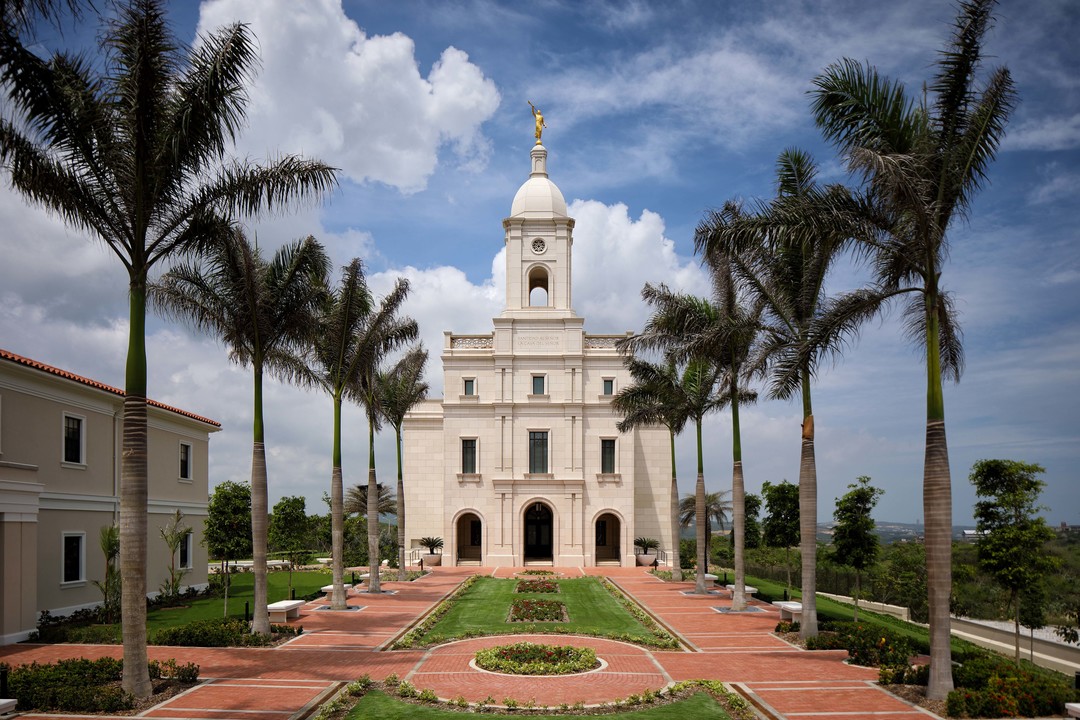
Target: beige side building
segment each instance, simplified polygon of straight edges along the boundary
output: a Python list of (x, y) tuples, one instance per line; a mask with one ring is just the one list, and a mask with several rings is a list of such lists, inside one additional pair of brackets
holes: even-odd
[(443, 564), (479, 563), (488, 566), (634, 564), (634, 538), (644, 536), (658, 539), (663, 550), (670, 550), (670, 449), (668, 432), (660, 426), (619, 434), (610, 399), (630, 378), (614, 345), (623, 335), (586, 333), (583, 319), (572, 309), (572, 258), (574, 219), (568, 216), (565, 198), (547, 174), (547, 150), (539, 142), (530, 152), (531, 173), (514, 198), (509, 217), (503, 220), (506, 263), (505, 310), (493, 320), (493, 333), (481, 335), (445, 334), (442, 352), (444, 399), (425, 401), (407, 416), (403, 427), (407, 538), (413, 549), (425, 535), (444, 539)]
[[(44, 610), (56, 615), (99, 604), (103, 596), (92, 581), (104, 579), (105, 560), (100, 548), (100, 528), (118, 523), (123, 390), (0, 349), (0, 645), (21, 641), (35, 628), (39, 613)], [(188, 587), (207, 583), (207, 551), (200, 543), (208, 504), (208, 435), (221, 429), (218, 422), (150, 400), (148, 410), (148, 440), (149, 508), (147, 588), (154, 594), (168, 576), (169, 553), (159, 533), (178, 508), (184, 513), (184, 523), (191, 528), (176, 558), (178, 566), (190, 569), (183, 582)]]

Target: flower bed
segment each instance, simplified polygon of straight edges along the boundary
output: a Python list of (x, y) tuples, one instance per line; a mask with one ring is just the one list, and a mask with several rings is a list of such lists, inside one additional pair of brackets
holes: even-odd
[(510, 645), (496, 646), (478, 651), (475, 656), (476, 665), (488, 671), (522, 675), (562, 675), (583, 672), (594, 669), (599, 665), (594, 649), (586, 647), (558, 646), (522, 642)]
[(560, 593), (559, 584), (553, 580), (541, 579), (536, 580), (523, 580), (518, 582), (515, 588), (515, 593)]
[(539, 577), (551, 577), (561, 575), (561, 573), (549, 570), (533, 569), (525, 570), (516, 573), (516, 575)]
[(508, 622), (566, 622), (568, 618), (564, 603), (558, 601), (529, 599), (520, 599), (512, 602)]

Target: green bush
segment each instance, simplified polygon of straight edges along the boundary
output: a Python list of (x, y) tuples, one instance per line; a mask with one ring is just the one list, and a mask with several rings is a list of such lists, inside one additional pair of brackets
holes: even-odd
[(954, 685), (958, 688), (950, 696), (949, 701), (971, 717), (1001, 717), (1010, 716), (1037, 717), (1063, 714), (1065, 703), (1071, 701), (1075, 694), (1066, 677), (1059, 674), (1028, 667), (1018, 667), (1006, 658), (988, 653), (972, 658), (953, 670)]
[(895, 684), (928, 686), (929, 677), (929, 665), (912, 666), (908, 665), (897, 665), (893, 666), (881, 666), (879, 673), (879, 684)]
[(122, 661), (111, 658), (103, 658), (98, 660), (74, 659), (59, 661), (55, 664), (39, 664), (21, 665), (10, 669), (9, 680), (9, 690), (17, 701), (19, 709), (56, 710), (71, 712), (115, 712), (130, 709), (134, 706), (134, 698), (115, 684), (121, 677)]
[(170, 678), (186, 684), (191, 684), (197, 681), (200, 670), (199, 666), (190, 662), (183, 665), (178, 665), (174, 658), (161, 662), (151, 659), (148, 664), (151, 679)]
[(907, 666), (913, 652), (907, 639), (885, 628), (859, 623), (835, 622), (831, 626), (836, 634), (820, 633), (817, 638), (807, 638), (807, 649), (846, 649), (849, 654), (849, 660), (854, 664), (871, 667), (890, 666)]

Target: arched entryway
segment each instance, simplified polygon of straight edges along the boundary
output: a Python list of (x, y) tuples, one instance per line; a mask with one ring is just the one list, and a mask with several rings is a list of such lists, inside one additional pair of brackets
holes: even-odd
[(596, 520), (594, 524), (595, 540), (595, 558), (596, 564), (608, 564), (621, 565), (621, 549), (620, 545), (621, 525), (619, 518), (611, 513), (602, 513)]
[(524, 523), (524, 547), (523, 560), (528, 561), (553, 561), (553, 512), (545, 503), (537, 501), (530, 504), (525, 512)]
[(457, 564), (480, 564), (482, 559), (482, 522), (479, 516), (472, 512), (468, 512), (461, 515), (458, 519), (456, 525), (457, 553)]

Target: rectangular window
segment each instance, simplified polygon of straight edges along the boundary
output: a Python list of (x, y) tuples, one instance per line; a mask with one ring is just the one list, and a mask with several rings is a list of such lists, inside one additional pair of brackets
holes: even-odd
[(615, 439), (606, 439), (601, 439), (601, 473), (606, 474), (613, 474), (616, 472), (615, 467)]
[(192, 444), (180, 442), (179, 467), (179, 478), (186, 480), (192, 479), (191, 467), (192, 455)]
[(63, 462), (78, 464), (84, 464), (83, 418), (64, 414), (64, 437)]
[(475, 395), (475, 379), (470, 378), (468, 379), (464, 379), (464, 383), (463, 394), (466, 396), (471, 396)]
[(545, 395), (545, 375), (534, 375), (532, 378), (532, 395)]
[(529, 473), (544, 474), (548, 472), (548, 433), (545, 431), (529, 431)]
[(179, 567), (183, 569), (191, 569), (193, 566), (193, 532), (188, 532), (184, 537), (179, 548)]
[(84, 533), (64, 533), (62, 537), (62, 583), (84, 582)]
[(462, 470), (462, 474), (476, 474), (476, 438), (465, 438), (461, 440)]
[(603, 378), (603, 395), (608, 396), (614, 394), (614, 378)]

